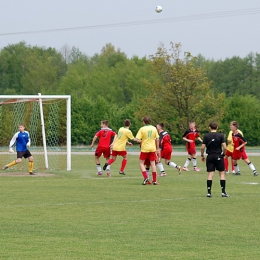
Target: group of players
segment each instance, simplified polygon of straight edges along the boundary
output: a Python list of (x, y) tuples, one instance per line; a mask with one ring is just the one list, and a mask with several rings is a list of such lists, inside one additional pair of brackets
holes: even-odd
[[(98, 175), (103, 175), (102, 168), (106, 172), (108, 177), (110, 177), (110, 166), (116, 159), (118, 155), (123, 157), (119, 174), (125, 175), (124, 171), (127, 163), (127, 156), (126, 145), (132, 145), (131, 140), (140, 143), (141, 152), (139, 158), (139, 165), (144, 179), (142, 183), (144, 185), (151, 184), (158, 185), (157, 179), (156, 164), (160, 171), (159, 176), (166, 176), (166, 174), (161, 159), (165, 159), (165, 164), (176, 169), (181, 174), (181, 167), (172, 161), (171, 162), (172, 147), (170, 135), (165, 131), (163, 123), (158, 123), (155, 127), (151, 125), (151, 119), (147, 116), (141, 118), (144, 126), (140, 128), (135, 138), (130, 129), (131, 123), (129, 119), (124, 120), (124, 126), (119, 129), (118, 134), (109, 128), (107, 120), (101, 121), (101, 129), (94, 135), (91, 146), (93, 149), (96, 139), (100, 139), (95, 154), (96, 165)], [(196, 140), (198, 139), (202, 144), (201, 149), (202, 162), (206, 161), (208, 175), (207, 186), (207, 197), (211, 197), (211, 191), (212, 181), (215, 170), (219, 171), (220, 177), (220, 183), (222, 190), (222, 197), (229, 197), (225, 190), (225, 174), (228, 173), (228, 157), (232, 157), (232, 165), (235, 175), (241, 175), (237, 162), (240, 158), (245, 161), (253, 172), (256, 177), (258, 174), (253, 164), (248, 158), (245, 149), (247, 142), (243, 136), (243, 134), (238, 128), (238, 124), (235, 120), (230, 123), (230, 132), (228, 136), (228, 147), (225, 143), (223, 134), (217, 133), (218, 125), (214, 122), (209, 125), (210, 133), (206, 134), (202, 140), (194, 122), (189, 122), (189, 129), (183, 135), (183, 139), (186, 143), (186, 149), (189, 155), (182, 169), (189, 172), (188, 166), (192, 161), (194, 171), (201, 171), (197, 166)], [(106, 163), (101, 168), (99, 157), (103, 154), (106, 159)], [(150, 166), (152, 169), (152, 183), (149, 179), (149, 172)], [(205, 148), (207, 149), (208, 159), (205, 160), (204, 153)], [(213, 134), (214, 138), (209, 137)], [(112, 153), (112, 158), (109, 157)]]
[[(144, 185), (151, 184), (158, 185), (157, 179), (156, 164), (160, 171), (159, 176), (166, 176), (166, 174), (161, 159), (165, 159), (165, 164), (177, 170), (180, 175), (181, 170), (188, 171), (188, 167), (191, 161), (192, 161), (194, 171), (200, 171), (197, 165), (196, 139), (202, 143), (201, 150), (202, 161), (205, 161), (208, 173), (207, 186), (207, 197), (211, 197), (211, 190), (212, 182), (215, 170), (219, 171), (220, 177), (220, 183), (222, 190), (222, 197), (228, 197), (225, 191), (225, 174), (229, 173), (228, 164), (228, 157), (232, 157), (232, 170), (235, 175), (241, 175), (237, 161), (241, 159), (244, 160), (252, 171), (254, 176), (259, 175), (253, 164), (248, 158), (245, 148), (247, 142), (239, 128), (238, 122), (234, 121), (230, 122), (230, 131), (227, 140), (229, 145), (226, 145), (223, 134), (217, 133), (218, 125), (214, 122), (209, 124), (210, 133), (207, 133), (202, 140), (194, 122), (189, 122), (189, 129), (183, 135), (183, 139), (186, 143), (186, 149), (189, 155), (183, 167), (182, 168), (171, 160), (172, 150), (171, 138), (167, 131), (164, 131), (164, 123), (158, 123), (156, 127), (152, 126), (150, 117), (146, 116), (141, 119), (144, 126), (140, 128), (135, 138), (130, 129), (131, 123), (129, 119), (124, 120), (124, 126), (119, 129), (117, 133), (108, 127), (108, 120), (101, 121), (101, 128), (95, 135), (92, 141), (91, 147), (93, 148), (96, 140), (99, 139), (98, 145), (95, 151), (95, 158), (97, 170), (97, 175), (103, 175), (102, 168), (106, 172), (108, 177), (110, 177), (110, 165), (113, 164), (118, 156), (123, 157), (119, 174), (125, 175), (124, 171), (127, 164), (127, 156), (126, 145), (133, 145), (129, 140), (140, 143), (140, 148), (139, 165), (144, 179), (142, 183)], [(18, 127), (18, 131), (12, 138), (9, 145), (9, 152), (14, 152), (13, 147), (16, 143), (17, 159), (4, 166), (5, 170), (21, 162), (23, 157), (29, 161), (29, 174), (34, 176), (33, 169), (34, 164), (33, 158), (28, 148), (30, 144), (29, 132), (25, 131), (25, 126), (21, 123)], [(100, 159), (102, 154), (106, 159), (106, 163), (101, 168)], [(152, 171), (152, 183), (149, 179), (150, 166)], [(204, 155), (205, 148), (208, 155), (206, 161)]]

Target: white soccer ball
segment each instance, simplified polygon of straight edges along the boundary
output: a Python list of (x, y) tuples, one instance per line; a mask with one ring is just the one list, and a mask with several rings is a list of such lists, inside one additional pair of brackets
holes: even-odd
[(158, 13), (162, 12), (162, 7), (160, 6), (156, 6), (155, 11)]

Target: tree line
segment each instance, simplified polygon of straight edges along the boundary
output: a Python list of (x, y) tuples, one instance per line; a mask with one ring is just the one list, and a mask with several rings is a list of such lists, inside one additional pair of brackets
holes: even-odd
[(19, 43), (6, 46), (0, 52), (0, 93), (7, 95), (34, 95), (38, 93), (53, 95), (60, 95), (64, 94), (72, 96), (72, 144), (90, 144), (94, 134), (100, 126), (100, 120), (107, 119), (110, 123), (110, 127), (116, 130), (122, 126), (124, 119), (129, 118), (132, 122), (131, 128), (134, 134), (142, 126), (141, 119), (145, 114), (151, 116), (153, 123), (164, 122), (174, 144), (182, 144), (182, 134), (187, 127), (189, 120), (195, 120), (200, 131), (205, 134), (209, 122), (215, 120), (220, 123), (219, 130), (227, 135), (229, 128), (229, 122), (237, 119), (249, 145), (260, 145), (260, 137), (256, 133), (260, 123), (260, 54), (251, 53), (244, 58), (234, 57), (216, 61), (199, 55), (195, 57), (187, 52), (183, 54), (180, 43), (171, 43), (169, 49), (163, 45), (159, 46), (155, 53), (148, 57), (141, 57), (135, 56), (128, 58), (126, 54), (110, 44), (106, 44), (99, 53), (89, 56), (81, 52), (78, 48), (65, 46), (60, 50), (28, 45), (24, 42)]

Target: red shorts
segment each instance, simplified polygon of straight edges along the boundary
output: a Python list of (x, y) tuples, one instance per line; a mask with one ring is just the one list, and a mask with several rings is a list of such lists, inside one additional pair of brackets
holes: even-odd
[(187, 153), (190, 155), (196, 154), (196, 147), (191, 147), (187, 148)]
[(97, 147), (95, 152), (95, 156), (99, 157), (98, 158), (103, 154), (104, 158), (109, 158), (111, 153), (110, 148), (109, 146), (108, 148), (102, 147)]
[(231, 152), (228, 150), (226, 150), (226, 155), (227, 157), (231, 157), (232, 156), (232, 152)]
[(162, 157), (160, 158), (163, 158), (167, 160), (170, 160), (171, 158), (172, 150), (161, 150), (160, 156)]
[(118, 151), (112, 150), (112, 156), (118, 156), (119, 155), (123, 157), (127, 155), (127, 151)]
[(235, 160), (243, 159), (244, 160), (248, 158), (245, 150), (241, 152), (242, 151), (237, 151), (233, 150), (235, 151), (232, 153), (232, 159)]
[(157, 158), (156, 153), (157, 152), (146, 152), (148, 153), (144, 152), (141, 152), (139, 158), (140, 160), (144, 160), (144, 162), (147, 158), (149, 161), (156, 161)]

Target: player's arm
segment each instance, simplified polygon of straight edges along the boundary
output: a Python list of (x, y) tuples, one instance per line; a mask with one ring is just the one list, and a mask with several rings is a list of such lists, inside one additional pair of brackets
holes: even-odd
[(201, 137), (196, 138), (202, 143), (203, 141), (201, 138)]
[(226, 154), (227, 147), (225, 142), (223, 142), (222, 145), (222, 155), (225, 156)]
[(27, 132), (28, 136), (28, 140), (26, 146), (29, 147), (30, 147), (31, 144), (29, 132)]
[(236, 150), (239, 150), (247, 144), (247, 142), (243, 142), (241, 145), (236, 148)]
[(117, 135), (116, 133), (113, 139), (113, 141), (110, 145), (110, 149), (111, 147), (112, 149), (115, 142), (116, 138), (117, 140)]
[(183, 137), (183, 139), (184, 141), (192, 143), (194, 141), (185, 137)]
[(96, 140), (96, 139), (99, 137), (95, 135), (93, 139), (91, 144), (91, 148), (95, 147), (94, 146), (94, 144)]
[(159, 144), (159, 140), (157, 137), (155, 140), (156, 150), (156, 152), (159, 158), (160, 152)]
[(204, 163), (205, 160), (205, 155), (204, 154), (206, 145), (203, 143), (201, 146), (201, 158)]
[(15, 143), (19, 133), (18, 131), (12, 138), (9, 144), (9, 151), (10, 153), (14, 152), (13, 147)]

